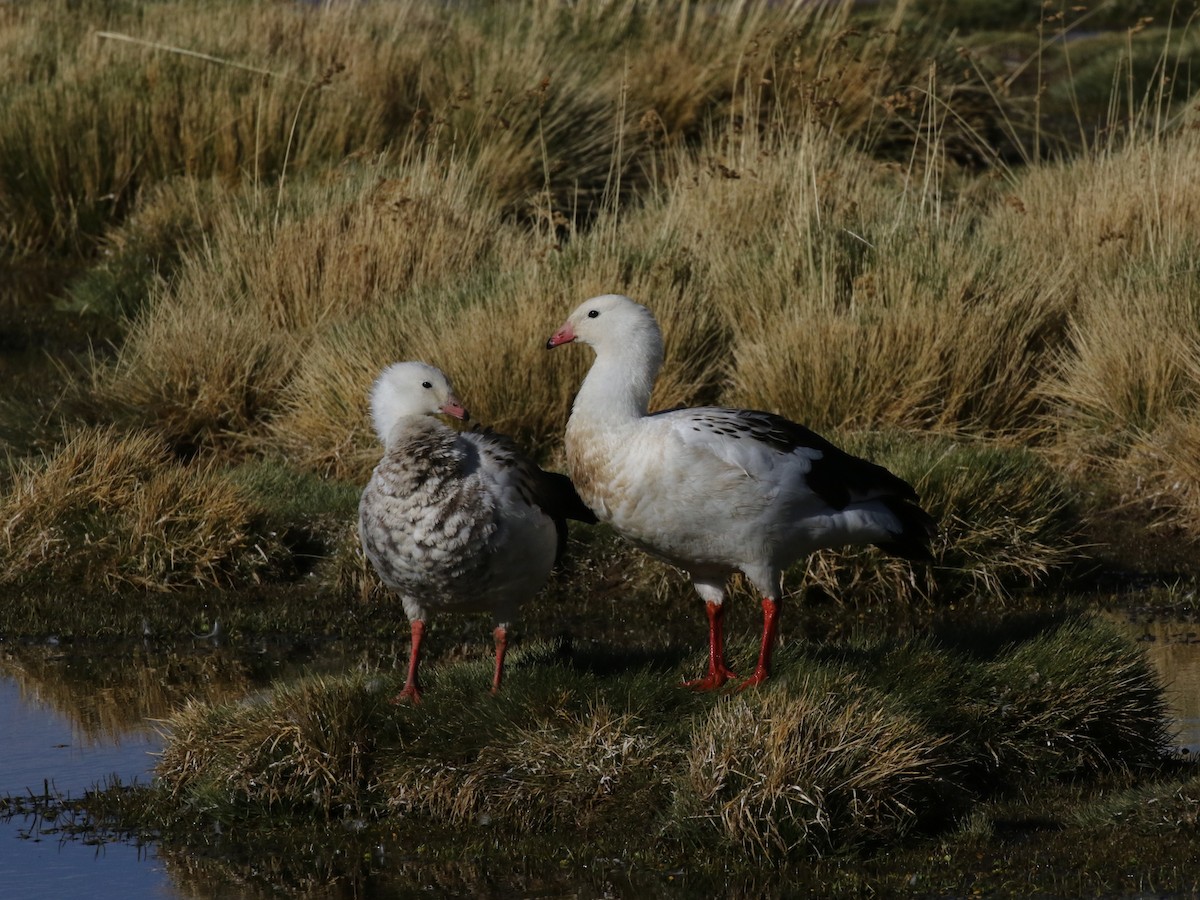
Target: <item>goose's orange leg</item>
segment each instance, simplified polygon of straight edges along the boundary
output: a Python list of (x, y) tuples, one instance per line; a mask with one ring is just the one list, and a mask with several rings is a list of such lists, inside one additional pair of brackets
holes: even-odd
[(709, 673), (703, 678), (685, 682), (683, 686), (699, 691), (713, 690), (721, 687), (730, 679), (738, 676), (725, 664), (723, 627), (724, 605), (708, 601), (706, 605), (706, 612), (709, 623)]
[(409, 701), (415, 705), (420, 703), (421, 693), (418, 676), (418, 671), (420, 652), (420, 647), (424, 629), (424, 621), (415, 618), (411, 623), (411, 644), (410, 657), (406, 683), (400, 692), (390, 701), (394, 704), (400, 704)]
[(770, 662), (773, 649), (776, 642), (780, 602), (769, 598), (764, 598), (762, 602), (763, 612), (763, 631), (759, 659), (753, 674), (740, 685), (738, 689), (742, 690), (748, 687), (760, 684), (770, 676)]

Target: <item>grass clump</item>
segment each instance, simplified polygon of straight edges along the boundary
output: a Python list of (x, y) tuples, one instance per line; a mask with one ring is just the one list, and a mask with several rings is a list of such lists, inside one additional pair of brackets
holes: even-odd
[(885, 466), (913, 484), (939, 526), (932, 564), (914, 563), (890, 557), (873, 548), (853, 548), (816, 553), (804, 563), (803, 584), (849, 605), (879, 603), (929, 604), (966, 596), (1004, 603), (1039, 586), (1064, 577), (1085, 558), (1082, 512), (1068, 481), (1039, 455), (1027, 448), (1005, 446), (999, 442), (934, 438), (917, 439), (902, 432), (854, 433), (841, 443), (847, 449)]
[(458, 827), (493, 824), (525, 831), (542, 831), (566, 826), (610, 828), (613, 818), (634, 815), (649, 804), (663, 801), (670, 750), (641, 717), (628, 712), (616, 713), (603, 699), (580, 710), (561, 708), (532, 715), (533, 721), (523, 726), (510, 718), (501, 734), (490, 740), (468, 764), (457, 764), (435, 755), (396, 759), (382, 778), (388, 782), (388, 808), (409, 815), (418, 813)]
[(274, 811), (315, 813), (319, 816), (360, 812), (369, 802), (375, 746), (395, 733), (386, 713), (388, 695), (381, 690), (381, 680), (356, 677), (311, 677), (277, 689), (271, 697), (252, 698), (242, 704), (220, 704), (214, 707), (191, 701), (169, 718), (170, 739), (157, 766), (159, 781), (170, 785), (172, 796), (200, 804), (206, 810), (268, 813)]
[(136, 205), (120, 226), (107, 231), (102, 239), (96, 264), (82, 272), (67, 285), (65, 299), (59, 304), (66, 310), (105, 316), (123, 327), (156, 297), (161, 296), (180, 264), (184, 253), (202, 243), (201, 236), (213, 227), (217, 211), (230, 201), (237, 189), (217, 181), (205, 181), (191, 177), (179, 177), (156, 183), (141, 192)]
[(1128, 638), (1108, 625), (1069, 623), (1053, 632), (1039, 635), (1004, 652), (982, 669), (970, 709), (996, 770), (1009, 780), (1023, 772), (1062, 777), (1127, 768), (1148, 768), (1160, 762), (1170, 741), (1169, 722), (1162, 684), (1151, 663), (1143, 654), (1130, 652)]
[(940, 747), (941, 738), (919, 724), (887, 709), (885, 700), (846, 681), (831, 683), (805, 680), (787, 692), (766, 692), (720, 704), (698, 722), (687, 759), (685, 804), (693, 817), (708, 820), (723, 834), (759, 857), (843, 850), (869, 843), (894, 843), (931, 811), (948, 762)]
[(104, 428), (79, 430), (42, 461), (21, 460), (4, 495), (0, 495), (0, 584), (25, 584), (50, 580), (114, 589), (130, 588), (162, 590), (197, 584), (219, 584), (253, 572), (263, 558), (251, 540), (251, 510), (242, 491), (210, 465), (179, 466), (155, 435)]
[(486, 693), (488, 659), (445, 661), (431, 668), (427, 702), (416, 708), (385, 703), (400, 676), (351, 675), (304, 680), (240, 704), (190, 705), (167, 721), (167, 749), (156, 774), (174, 804), (200, 804), (219, 817), (266, 810), (324, 816), (351, 812), (480, 835), (494, 824), (523, 834), (576, 826), (594, 842), (639, 843), (640, 852), (683, 846), (732, 847), (754, 859), (781, 859), (896, 846), (912, 833), (937, 830), (981, 801), (1069, 780), (1080, 785), (1115, 772), (1145, 774), (1165, 759), (1168, 740), (1161, 684), (1139, 651), (1103, 625), (1076, 621), (1040, 626), (983, 654), (933, 640), (876, 639), (814, 653), (797, 643), (780, 649), (777, 678), (760, 690), (740, 695), (697, 695), (677, 687), (684, 664), (636, 661), (600, 673), (590, 657), (558, 644), (535, 644), (516, 653), (510, 682), (498, 698)]
[[(114, 365), (97, 367), (91, 393), (113, 418), (156, 430), (181, 454), (217, 449), (234, 456), (256, 446), (311, 343), (323, 332), (387, 305), (406, 307), (407, 292), (489, 259), (504, 242), (493, 209), (480, 203), (474, 173), (415, 159), (409, 165), (351, 165), (323, 181), (294, 186), (282, 215), (260, 197), (232, 196), (212, 213), (211, 240), (184, 253), (173, 280), (153, 292), (142, 315), (131, 324)], [(322, 440), (314, 440), (313, 426), (282, 447), (312, 467), (346, 450), (328, 439), (333, 421), (346, 418), (346, 409), (324, 407)]]

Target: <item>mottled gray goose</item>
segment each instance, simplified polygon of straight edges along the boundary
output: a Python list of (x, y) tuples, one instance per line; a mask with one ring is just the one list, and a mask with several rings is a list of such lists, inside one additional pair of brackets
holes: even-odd
[(908, 559), (928, 559), (936, 522), (921, 508), (913, 487), (883, 467), (848, 454), (805, 427), (768, 412), (713, 407), (647, 412), (651, 391), (664, 357), (661, 332), (650, 310), (625, 296), (603, 295), (581, 304), (547, 343), (547, 349), (576, 341), (591, 345), (596, 357), (575, 399), (564, 438), (569, 473), (580, 496), (596, 515), (639, 548), (686, 571), (704, 602), (709, 623), (709, 669), (706, 676), (686, 684), (699, 690), (715, 689), (736, 676), (726, 664), (722, 623), (727, 579), (739, 569), (764, 597), (762, 638), (757, 667), (741, 687), (762, 683), (769, 675), (782, 591), (782, 573), (788, 566), (818, 549), (867, 543)]
[(434, 611), (489, 611), (494, 615), (496, 659), (492, 691), (500, 689), (509, 628), (521, 603), (543, 588), (566, 538), (566, 517), (595, 521), (595, 517), (583, 506), (566, 476), (545, 472), (521, 454), (512, 441), (490, 430), (458, 432), (434, 417), (439, 413), (466, 420), (467, 414), (443, 372), (422, 362), (400, 362), (387, 367), (375, 383), (370, 395), (373, 424), (385, 451), (362, 495), (359, 508), (359, 531), (364, 553), (384, 583), (399, 594), (411, 627), (411, 650), (406, 684), (394, 700), (419, 702), (422, 691), (418, 675), (421, 642), (427, 617)]

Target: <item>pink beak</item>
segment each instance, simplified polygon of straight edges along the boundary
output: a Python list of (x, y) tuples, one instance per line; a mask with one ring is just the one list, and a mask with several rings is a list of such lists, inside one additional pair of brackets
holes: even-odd
[(457, 398), (451, 395), (440, 408), (440, 412), (453, 417), (465, 421), (469, 418), (468, 412)]
[(572, 325), (568, 322), (552, 335), (546, 343), (546, 349), (552, 349), (563, 344), (575, 341), (576, 337)]

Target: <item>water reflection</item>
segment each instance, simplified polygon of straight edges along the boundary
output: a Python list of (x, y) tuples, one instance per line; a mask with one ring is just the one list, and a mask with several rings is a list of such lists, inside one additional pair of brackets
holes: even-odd
[[(159, 738), (146, 723), (102, 738), (80, 726), (83, 719), (62, 714), (51, 702), (4, 672), (0, 677), (0, 795), (59, 794), (78, 796), (100, 782), (115, 776), (127, 782), (139, 778), (145, 782), (154, 760), (151, 754), (159, 748)], [(15, 896), (34, 896), (48, 891), (58, 897), (176, 897), (164, 864), (145, 848), (128, 843), (86, 843), (65, 838), (57, 823), (46, 823), (29, 814), (0, 819), (0, 871), (4, 872), (5, 890)]]
[[(66, 647), (51, 645), (10, 645), (0, 650), (0, 796), (62, 796), (78, 798), (93, 788), (117, 780), (126, 784), (149, 781), (162, 741), (156, 723), (189, 698), (218, 701), (260, 690), (274, 680), (307, 671), (338, 671), (363, 662), (363, 652), (328, 646), (318, 653), (310, 646), (285, 643), (228, 649), (210, 641), (188, 641), (177, 645), (142, 642)], [(57, 897), (105, 898), (201, 896), (209, 893), (180, 892), (181, 854), (164, 854), (160, 848), (130, 842), (70, 837), (58, 823), (19, 813), (0, 819), (0, 872), (4, 873), (5, 895), (30, 896), (49, 891)]]
[(1177, 745), (1193, 754), (1200, 753), (1200, 626), (1194, 621), (1184, 621), (1146, 616), (1142, 617), (1130, 616), (1129, 620), (1131, 631), (1140, 642), (1166, 684), (1166, 697), (1169, 708), (1177, 723), (1178, 732)]
[(130, 731), (150, 729), (150, 723), (162, 718), (189, 696), (213, 701), (248, 690), (251, 678), (245, 664), (229, 654), (171, 650), (155, 652), (138, 645), (68, 653), (56, 647), (26, 647), (6, 652), (0, 660), (0, 673), (19, 687), (24, 701), (49, 707), (71, 722), (77, 740), (89, 743), (118, 741)]

